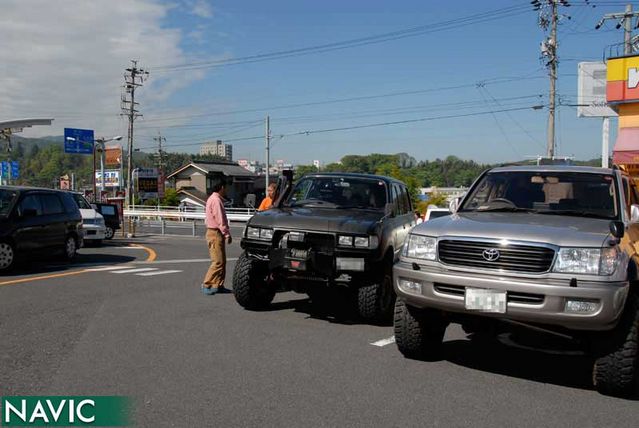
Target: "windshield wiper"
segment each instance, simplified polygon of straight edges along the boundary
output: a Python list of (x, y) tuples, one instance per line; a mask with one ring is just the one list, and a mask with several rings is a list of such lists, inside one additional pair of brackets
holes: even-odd
[(537, 212), (534, 210), (529, 208), (511, 207), (497, 207), (493, 208), (489, 208), (469, 210), (462, 210), (460, 211), (479, 212)]
[(314, 198), (309, 198), (311, 199), (306, 199), (292, 203), (290, 206), (293, 207), (300, 207), (306, 205), (325, 205), (333, 207), (337, 205), (333, 203)]
[(536, 212), (540, 214), (551, 215), (560, 215), (573, 216), (593, 218), (606, 219), (614, 219), (614, 216), (608, 216), (591, 212), (580, 210), (541, 210)]

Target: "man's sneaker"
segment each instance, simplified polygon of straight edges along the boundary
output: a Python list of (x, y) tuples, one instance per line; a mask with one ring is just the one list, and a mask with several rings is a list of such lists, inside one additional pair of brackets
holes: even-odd
[(221, 286), (216, 289), (218, 294), (227, 294), (231, 293), (231, 290), (228, 289), (223, 286)]
[(203, 285), (201, 287), (201, 292), (205, 295), (214, 295), (217, 291), (217, 289), (215, 288), (208, 288)]

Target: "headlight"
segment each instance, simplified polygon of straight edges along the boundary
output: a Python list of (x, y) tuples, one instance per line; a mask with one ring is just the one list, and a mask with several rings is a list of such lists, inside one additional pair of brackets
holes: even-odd
[(302, 242), (304, 241), (305, 234), (303, 232), (299, 232), (293, 231), (294, 232), (290, 232), (287, 234), (287, 238), (289, 241)]
[(273, 236), (273, 229), (266, 229), (255, 227), (246, 227), (246, 237), (249, 239), (268, 240), (272, 240)]
[(273, 229), (261, 229), (260, 232), (260, 239), (267, 240), (272, 240), (273, 236)]
[(246, 230), (246, 237), (252, 239), (259, 239), (260, 235), (260, 229), (258, 228), (252, 227), (248, 227)]
[(338, 239), (338, 245), (341, 246), (353, 246), (353, 237), (351, 236), (339, 236)]
[(369, 238), (367, 237), (355, 237), (354, 240), (354, 246), (360, 248), (368, 248), (369, 246)]
[(614, 273), (619, 261), (619, 251), (614, 247), (601, 249), (587, 248), (561, 248), (558, 254), (553, 270), (554, 272), (565, 273), (601, 275), (610, 275)]
[(434, 238), (420, 235), (410, 234), (409, 237), (404, 246), (403, 255), (408, 257), (429, 260), (436, 260), (436, 254), (437, 240)]

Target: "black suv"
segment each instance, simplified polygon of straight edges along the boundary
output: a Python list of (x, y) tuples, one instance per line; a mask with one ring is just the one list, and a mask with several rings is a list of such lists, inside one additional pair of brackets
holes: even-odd
[(20, 257), (32, 257), (38, 253), (47, 254), (53, 251), (61, 251), (66, 259), (73, 259), (82, 241), (82, 218), (77, 205), (69, 193), (47, 189), (7, 186), (0, 186), (0, 271), (5, 271), (12, 267)]
[(239, 304), (248, 309), (260, 309), (271, 303), (277, 289), (290, 290), (308, 294), (313, 302), (331, 303), (331, 291), (346, 290), (348, 296), (356, 296), (358, 311), (363, 318), (373, 321), (388, 321), (392, 315), (395, 298), (392, 283), (392, 266), (410, 229), (416, 222), (406, 184), (387, 177), (361, 174), (323, 173), (304, 176), (293, 186), (290, 174), (278, 182), (277, 197), (272, 209), (258, 213), (248, 221), (241, 244), (243, 251), (234, 269), (233, 288), (235, 297)]

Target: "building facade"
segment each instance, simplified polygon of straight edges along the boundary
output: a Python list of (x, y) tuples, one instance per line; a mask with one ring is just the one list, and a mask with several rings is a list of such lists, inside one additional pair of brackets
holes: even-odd
[(215, 142), (207, 142), (201, 145), (200, 150), (200, 155), (215, 155), (220, 157), (224, 159), (229, 162), (233, 162), (233, 149), (231, 144), (224, 144), (220, 139)]

